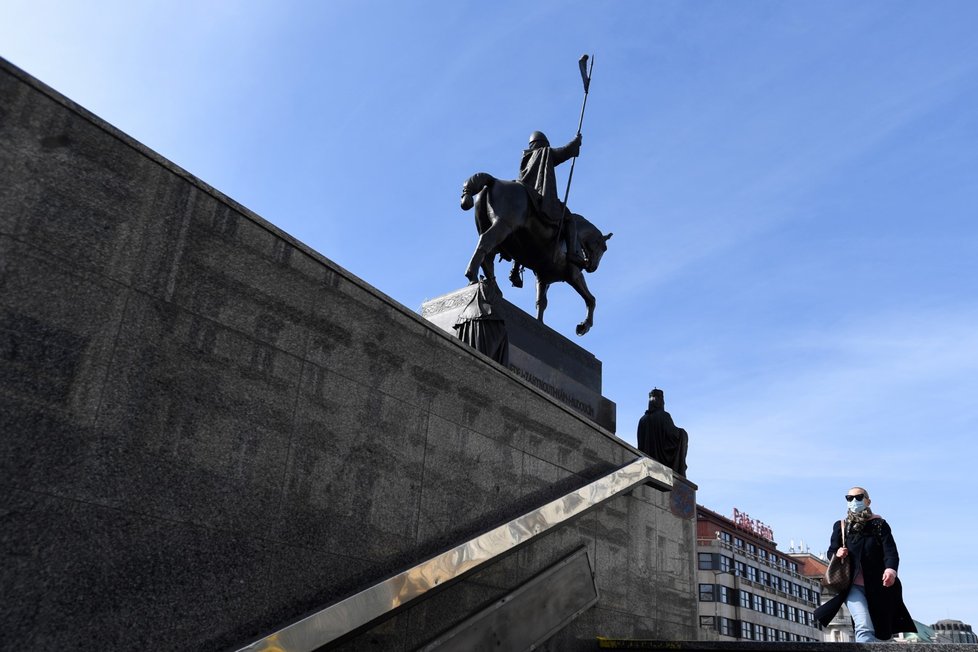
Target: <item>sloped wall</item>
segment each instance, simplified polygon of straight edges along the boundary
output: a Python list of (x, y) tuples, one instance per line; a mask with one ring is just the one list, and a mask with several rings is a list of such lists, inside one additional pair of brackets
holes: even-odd
[[(0, 61), (0, 542), (4, 637), (25, 649), (233, 649), (421, 558), (565, 492), (637, 456), (637, 450), (597, 427), (234, 202), (5, 62)], [(557, 650), (593, 645), (594, 635), (695, 639), (694, 520), (679, 515), (671, 495), (642, 487), (360, 636), (348, 649), (411, 649), (580, 546), (588, 546), (601, 596), (600, 603), (552, 642)]]

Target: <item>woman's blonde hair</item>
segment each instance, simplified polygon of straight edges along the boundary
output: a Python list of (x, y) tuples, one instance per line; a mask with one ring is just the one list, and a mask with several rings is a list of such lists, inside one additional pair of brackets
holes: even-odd
[(863, 487), (857, 486), (853, 486), (849, 491), (857, 490), (857, 489), (862, 493), (864, 493), (866, 498), (870, 498), (870, 495), (868, 491)]

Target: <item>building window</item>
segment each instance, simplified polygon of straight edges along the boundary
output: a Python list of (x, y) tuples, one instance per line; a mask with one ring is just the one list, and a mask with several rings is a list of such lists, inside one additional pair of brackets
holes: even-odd
[(791, 562), (791, 568), (792, 572), (797, 574), (799, 571), (799, 567), (797, 563), (798, 562)]
[(786, 616), (787, 620), (794, 622), (798, 622), (798, 610), (793, 606), (788, 605), (786, 608)]
[(746, 577), (747, 573), (747, 566), (745, 562), (735, 561), (734, 565), (735, 567), (735, 572), (737, 576), (742, 577)]
[(733, 558), (723, 555), (719, 555), (719, 570), (722, 572), (730, 572), (733, 568)]
[(720, 538), (727, 546), (732, 545), (732, 537), (729, 532), (721, 531), (720, 534)]
[(757, 568), (752, 566), (747, 566), (746, 572), (746, 576), (749, 581), (757, 583)]
[(769, 598), (764, 598), (764, 613), (771, 615), (775, 615), (775, 602)]
[(754, 640), (755, 632), (754, 623), (748, 622), (741, 622), (741, 628), (742, 638), (749, 640)]
[(766, 639), (764, 640), (771, 641), (777, 641), (777, 630), (771, 627), (766, 627)]
[(738, 548), (744, 548), (744, 541), (741, 537), (736, 537), (734, 540), (734, 545)]
[(751, 609), (752, 601), (752, 594), (743, 590), (739, 591), (739, 603), (742, 608)]
[(762, 585), (767, 586), (770, 584), (770, 579), (771, 577), (769, 573), (763, 570), (759, 571), (760, 582)]
[(760, 558), (765, 560), (768, 558), (768, 554), (766, 550), (764, 549), (760, 549), (758, 553), (758, 554)]
[(714, 584), (699, 584), (699, 601), (706, 601), (710, 602), (714, 601)]
[(701, 570), (712, 570), (714, 567), (714, 555), (710, 553), (698, 553), (698, 568)]
[(706, 627), (704, 628), (714, 629), (715, 625), (715, 621), (713, 616), (700, 616), (699, 621), (700, 627)]
[(758, 551), (756, 544), (748, 543), (747, 546), (747, 551), (752, 555), (756, 556)]
[(719, 634), (732, 637), (736, 636), (735, 629), (735, 621), (724, 617), (719, 617)]
[(786, 619), (786, 605), (781, 602), (777, 602), (777, 616), (782, 619)]
[(753, 609), (759, 612), (763, 612), (763, 599), (760, 595), (754, 594), (753, 597)]
[(735, 604), (734, 591), (727, 587), (722, 585), (717, 585), (717, 600), (722, 603), (727, 604)]

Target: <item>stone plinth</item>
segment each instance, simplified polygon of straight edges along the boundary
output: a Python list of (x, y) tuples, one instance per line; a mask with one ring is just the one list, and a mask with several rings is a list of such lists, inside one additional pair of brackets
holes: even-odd
[[(593, 354), (542, 323), (505, 299), (497, 297), (492, 302), (494, 307), (504, 318), (510, 346), (509, 369), (518, 376), (537, 387), (611, 432), (616, 432), (616, 404), (601, 395), (601, 363)], [(450, 334), (455, 335), (454, 325), (462, 311), (476, 293), (479, 285), (470, 285), (425, 302), (421, 309), (422, 316)]]

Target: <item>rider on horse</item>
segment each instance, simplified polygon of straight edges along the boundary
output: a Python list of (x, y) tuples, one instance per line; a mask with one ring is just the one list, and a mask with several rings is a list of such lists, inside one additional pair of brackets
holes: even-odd
[(552, 147), (544, 134), (535, 130), (529, 137), (529, 147), (523, 151), (520, 167), (519, 181), (527, 190), (537, 215), (554, 226), (558, 226), (563, 221), (561, 230), (567, 249), (567, 261), (579, 267), (584, 267), (586, 260), (582, 253), (577, 235), (577, 225), (570, 212), (559, 199), (554, 169), (558, 165), (579, 155), (582, 135), (577, 135), (575, 139), (563, 147)]

